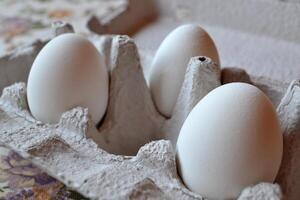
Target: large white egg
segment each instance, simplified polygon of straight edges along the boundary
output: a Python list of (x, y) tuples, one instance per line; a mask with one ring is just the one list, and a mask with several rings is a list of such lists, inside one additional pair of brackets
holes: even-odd
[(282, 157), (283, 145), (282, 135), (277, 115), (269, 99), (260, 90), (253, 86), (245, 83), (233, 83), (224, 85), (213, 90), (196, 105), (187, 118), (181, 130), (177, 143), (177, 162), (180, 174), (185, 185), (191, 190), (211, 199), (224, 199), (237, 198), (240, 193), (245, 187), (262, 182), (273, 182), (279, 169)]
[(164, 40), (157, 51), (152, 64), (149, 77), (149, 85), (154, 102), (159, 112), (167, 117), (171, 116), (185, 76), (186, 69), (190, 59), (195, 56), (206, 56), (211, 58), (215, 63), (219, 64), (219, 59), (217, 50), (213, 41), (206, 31), (197, 25), (189, 24), (187, 25), (183, 25), (177, 28), (168, 35)]
[(64, 112), (77, 106), (86, 107), (95, 123), (99, 122), (103, 116), (106, 110), (108, 98), (108, 73), (102, 57), (92, 43), (83, 37), (77, 34), (70, 33), (61, 35), (51, 40), (40, 52), (37, 56), (33, 64), (29, 75), (27, 88), (28, 102), (30, 110), (35, 118), (46, 123), (54, 123), (58, 122), (63, 112)]

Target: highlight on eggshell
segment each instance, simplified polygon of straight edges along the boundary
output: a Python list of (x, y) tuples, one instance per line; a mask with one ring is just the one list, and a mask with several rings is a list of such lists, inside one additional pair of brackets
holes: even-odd
[(203, 56), (210, 57), (213, 61), (219, 65), (220, 63), (217, 49), (213, 41), (207, 32), (199, 26), (194, 24), (187, 24), (178, 27), (174, 30), (163, 40), (154, 57), (149, 76), (149, 85), (152, 97), (158, 111), (163, 115), (167, 117), (171, 117), (175, 105), (183, 82), (188, 63), (191, 58), (197, 56)]
[(184, 183), (190, 190), (210, 199), (236, 199), (244, 188), (263, 182), (273, 182), (278, 172), (281, 163), (283, 150), (283, 141), (282, 134), (277, 114), (272, 104), (266, 95), (256, 87), (252, 85), (244, 83), (229, 83), (221, 86), (215, 89), (205, 96), (192, 110), (185, 121), (181, 129), (177, 143), (176, 158), (179, 173)]
[(103, 58), (95, 47), (89, 40), (78, 34), (68, 33), (56, 37), (46, 44), (34, 60), (28, 79), (27, 96), (29, 107), (32, 114), (36, 119), (46, 123), (57, 123), (63, 113), (75, 107), (79, 106), (87, 108), (92, 119), (96, 124), (101, 120), (106, 110), (108, 98), (108, 73)]

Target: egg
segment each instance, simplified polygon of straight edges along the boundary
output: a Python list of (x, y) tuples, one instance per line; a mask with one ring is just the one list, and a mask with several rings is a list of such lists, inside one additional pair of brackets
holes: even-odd
[(87, 108), (92, 120), (96, 123), (100, 121), (106, 110), (108, 98), (108, 73), (102, 57), (93, 44), (87, 39), (77, 34), (69, 33), (56, 37), (46, 44), (35, 59), (29, 74), (27, 86), (27, 97), (30, 110), (33, 116), (40, 121), (47, 123), (57, 123), (63, 112), (78, 106)]
[(181, 129), (177, 143), (176, 157), (180, 176), (185, 184), (189, 189), (210, 199), (226, 199), (237, 198), (240, 193), (245, 187), (262, 182), (273, 182), (279, 169), (282, 157), (283, 147), (283, 142), (281, 130), (277, 115), (270, 101), (264, 93), (254, 86), (244, 83), (231, 83), (218, 87), (205, 96), (192, 110), (185, 121)]
[(206, 31), (201, 28), (200, 26), (192, 24), (186, 24), (188, 25), (183, 25), (177, 28), (166, 37), (158, 49), (154, 57), (151, 67), (149, 77), (149, 86), (155, 104), (159, 112), (166, 117), (171, 117), (173, 109), (177, 100), (184, 78), (187, 66), (191, 58), (195, 56), (206, 56), (211, 58), (215, 63), (219, 64), (219, 56), (215, 45), (213, 41)]

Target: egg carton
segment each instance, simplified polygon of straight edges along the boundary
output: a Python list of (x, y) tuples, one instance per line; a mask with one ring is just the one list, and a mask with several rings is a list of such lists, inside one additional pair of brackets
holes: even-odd
[[(95, 199), (206, 199), (185, 187), (177, 173), (174, 148), (180, 128), (188, 114), (196, 103), (210, 91), (222, 84), (241, 81), (254, 84), (266, 93), (276, 107), (283, 131), (284, 139), (283, 161), (275, 183), (259, 183), (244, 189), (238, 199), (300, 199), (300, 81), (294, 81), (289, 84), (277, 82), (266, 78), (249, 76), (245, 71), (238, 68), (225, 68), (220, 71), (209, 58), (201, 57), (193, 57), (189, 62), (181, 90), (171, 118), (167, 119), (158, 113), (152, 100), (141, 66), (150, 63), (148, 56), (141, 51), (140, 55), (133, 40), (127, 36), (117, 35), (90, 35), (89, 38), (103, 55), (110, 75), (109, 101), (105, 118), (96, 126), (91, 120), (87, 109), (78, 107), (64, 113), (58, 124), (45, 124), (33, 118), (28, 108), (26, 94), (26, 84), (18, 81), (26, 79), (33, 61), (37, 54), (46, 43), (39, 41), (28, 47), (17, 51), (0, 59), (0, 73), (6, 73), (6, 82), (0, 82), (0, 88), (12, 84), (4, 88), (0, 101), (0, 141), (34, 163), (45, 171), (85, 197)], [(55, 28), (55, 33), (60, 34), (73, 31), (69, 25), (63, 25)]]

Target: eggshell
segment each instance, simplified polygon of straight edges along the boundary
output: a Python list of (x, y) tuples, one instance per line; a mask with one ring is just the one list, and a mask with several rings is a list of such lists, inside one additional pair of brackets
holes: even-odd
[(27, 88), (28, 102), (31, 112), (35, 118), (41, 121), (49, 123), (57, 123), (63, 112), (77, 106), (86, 107), (95, 123), (99, 122), (103, 116), (106, 110), (108, 98), (108, 73), (102, 57), (92, 43), (83, 37), (77, 34), (70, 33), (61, 35), (51, 40), (41, 51), (37, 56), (33, 64), (29, 75)]
[(211, 58), (215, 63), (219, 64), (219, 59), (217, 50), (213, 41), (206, 31), (201, 28), (200, 26), (191, 24), (183, 25), (177, 28), (168, 35), (164, 40), (157, 51), (152, 64), (149, 77), (149, 86), (156, 106), (159, 112), (167, 117), (171, 116), (184, 79), (185, 72), (190, 58), (197, 56), (206, 56)]
[(177, 160), (179, 171), (183, 181), (188, 188), (208, 198), (215, 199), (220, 199), (237, 198), (242, 189), (248, 186), (256, 184), (260, 182), (273, 182), (278, 171), (282, 157), (283, 146), (282, 135), (276, 113), (269, 99), (258, 89), (254, 86), (244, 83), (230, 83), (217, 88), (212, 91), (199, 102), (190, 113), (183, 125), (177, 143)]

